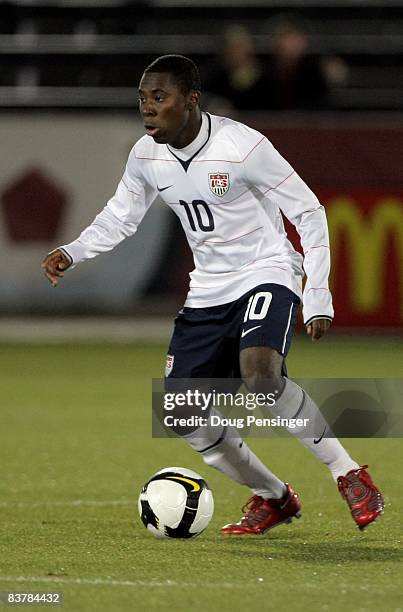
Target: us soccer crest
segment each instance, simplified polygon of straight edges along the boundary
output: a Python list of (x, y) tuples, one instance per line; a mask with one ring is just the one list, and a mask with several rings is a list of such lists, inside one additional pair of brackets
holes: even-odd
[(167, 354), (166, 359), (165, 376), (168, 377), (172, 371), (174, 363), (174, 355)]
[(208, 178), (209, 176), (209, 185), (212, 192), (216, 195), (222, 197), (229, 189), (230, 184), (229, 179), (229, 173), (209, 173)]

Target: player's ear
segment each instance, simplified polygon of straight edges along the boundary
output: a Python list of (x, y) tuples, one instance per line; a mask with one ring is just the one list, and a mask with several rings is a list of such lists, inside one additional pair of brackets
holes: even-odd
[(200, 98), (200, 91), (192, 90), (192, 91), (189, 96), (187, 106), (188, 110), (192, 110), (197, 106), (198, 106)]

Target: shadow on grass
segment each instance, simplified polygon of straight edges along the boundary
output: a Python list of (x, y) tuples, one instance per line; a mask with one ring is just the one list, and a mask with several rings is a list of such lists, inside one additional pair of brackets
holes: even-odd
[(265, 536), (252, 540), (229, 538), (220, 544), (220, 554), (227, 554), (233, 556), (238, 554), (244, 558), (248, 557), (263, 560), (271, 558), (279, 560), (299, 561), (315, 563), (343, 564), (353, 562), (403, 562), (403, 549), (387, 544), (368, 542), (357, 540), (345, 542), (331, 541), (327, 542), (291, 541), (280, 539), (273, 539)]

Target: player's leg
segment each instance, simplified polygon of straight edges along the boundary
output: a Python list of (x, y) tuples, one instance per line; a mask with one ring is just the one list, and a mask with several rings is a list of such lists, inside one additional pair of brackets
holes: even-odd
[(277, 416), (289, 419), (301, 418), (315, 424), (319, 432), (318, 437), (306, 437), (296, 429), (289, 429), (290, 434), (297, 435), (302, 444), (307, 448), (324, 464), (329, 468), (341, 494), (348, 504), (353, 518), (360, 529), (364, 528), (378, 517), (383, 512), (384, 506), (382, 497), (367, 471), (367, 466), (360, 466), (353, 460), (337, 438), (327, 436), (330, 432), (329, 427), (320, 412), (317, 406), (310, 396), (294, 382), (281, 376), (281, 366), (282, 356), (276, 351), (269, 347), (254, 347), (244, 349), (241, 353), (241, 371), (255, 392), (272, 392), (279, 389), (278, 398), (274, 406), (270, 407), (270, 411)]
[[(278, 490), (276, 494), (267, 495), (263, 492), (256, 494), (242, 509), (244, 516), (238, 522), (225, 525), (222, 529), (223, 535), (261, 534), (278, 525), (291, 522), (292, 518), (299, 518), (301, 514), (301, 504), (297, 494), (288, 483), (284, 483), (282, 490)], [(251, 392), (266, 394), (276, 392), (283, 384), (282, 370), (283, 366), (283, 359), (275, 350), (268, 347), (263, 347), (265, 354), (265, 359), (255, 364), (253, 360), (253, 354), (259, 354), (262, 347), (242, 351), (240, 356), (241, 374)]]
[(260, 291), (260, 304), (256, 303), (254, 313), (256, 317), (263, 313), (264, 317), (260, 319), (245, 317), (244, 331), (252, 328), (259, 321), (259, 333), (254, 338), (253, 333), (244, 335), (241, 339), (240, 364), (241, 374), (251, 390), (258, 392), (276, 392), (276, 404), (269, 409), (274, 415), (290, 419), (300, 418), (306, 419), (317, 428), (318, 436), (306, 437), (297, 429), (289, 429), (290, 433), (298, 436), (303, 445), (311, 451), (323, 464), (327, 465), (340, 490), (350, 506), (354, 520), (361, 527), (374, 520), (383, 511), (383, 503), (379, 492), (373, 483), (365, 467), (360, 467), (349, 455), (337, 438), (329, 436), (329, 427), (312, 398), (294, 382), (282, 375), (284, 359), (288, 351), (295, 324), (299, 299), (284, 287), (268, 284), (266, 303), (264, 303), (264, 291)]
[[(175, 327), (168, 351), (165, 386), (167, 390), (177, 390), (180, 380), (186, 379), (185, 384), (189, 384), (189, 379), (200, 379), (223, 378), (231, 375), (234, 364), (234, 355), (238, 358), (238, 351), (233, 339), (227, 336), (227, 310), (231, 307), (220, 307), (201, 309), (184, 309), (175, 322)], [(242, 439), (235, 427), (213, 426), (211, 416), (215, 413), (210, 413), (207, 425), (193, 429), (173, 428), (189, 445), (201, 455), (206, 464), (222, 472), (236, 482), (250, 487), (254, 493), (275, 496), (282, 493), (284, 485), (257, 457)]]
[(330, 429), (312, 398), (298, 385), (294, 381), (282, 376), (282, 365), (284, 357), (276, 350), (270, 347), (245, 347), (241, 352), (240, 357), (242, 377), (247, 380), (249, 389), (255, 392), (276, 393), (276, 402), (270, 409), (271, 414), (287, 419), (301, 419), (315, 427), (318, 436), (305, 437), (304, 430), (309, 431), (309, 428), (288, 428), (289, 432), (300, 440), (303, 445), (307, 448), (324, 464), (328, 467), (335, 481), (351, 470), (359, 469), (359, 465), (352, 459), (337, 438), (329, 437)]

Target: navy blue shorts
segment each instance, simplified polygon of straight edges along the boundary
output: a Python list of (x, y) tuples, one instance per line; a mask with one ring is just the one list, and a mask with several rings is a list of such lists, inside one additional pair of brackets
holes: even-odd
[(183, 308), (175, 320), (174, 332), (169, 346), (166, 364), (166, 376), (172, 378), (240, 378), (239, 355), (241, 350), (248, 347), (265, 346), (273, 348), (285, 357), (289, 349), (297, 318), (297, 314), (300, 301), (299, 297), (285, 286), (269, 283), (260, 285), (233, 302), (217, 306), (202, 308)]

